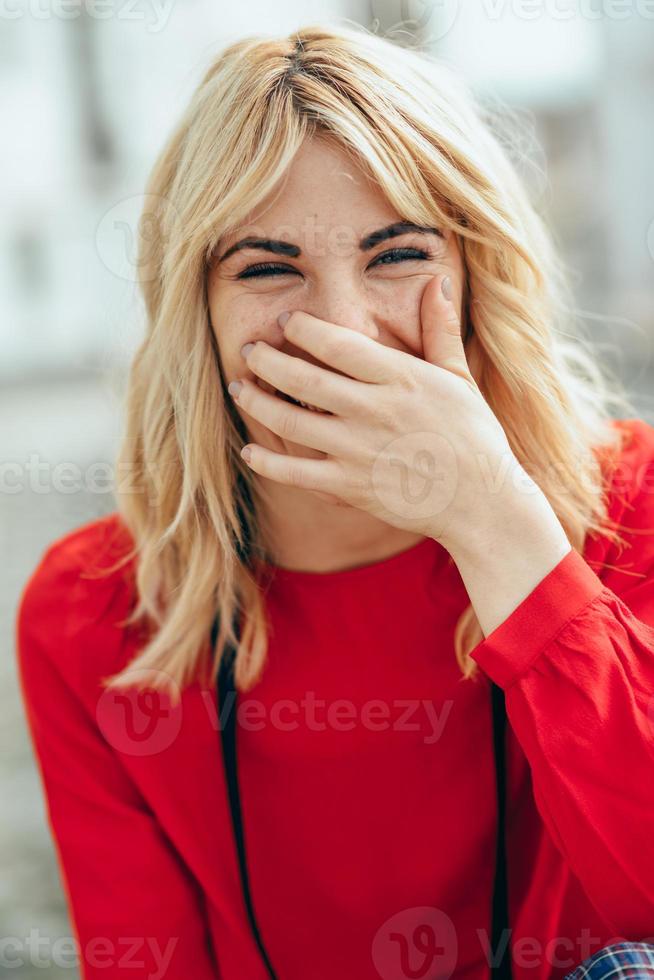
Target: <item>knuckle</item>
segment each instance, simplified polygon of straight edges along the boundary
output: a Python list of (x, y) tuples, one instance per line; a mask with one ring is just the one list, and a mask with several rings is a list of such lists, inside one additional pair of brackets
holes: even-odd
[(405, 364), (399, 374), (397, 381), (401, 389), (408, 394), (415, 394), (419, 388), (419, 378), (417, 368), (410, 364)]
[(289, 410), (281, 413), (279, 424), (279, 433), (281, 437), (286, 438), (292, 441), (295, 441), (294, 437), (297, 435), (297, 411), (288, 406)]
[(302, 489), (307, 488), (306, 480), (300, 467), (294, 465), (290, 465), (288, 470), (287, 481), (292, 487)]
[(385, 403), (385, 401), (380, 400), (374, 405), (373, 412), (375, 421), (381, 428), (393, 428), (397, 414), (393, 408)]
[(309, 383), (306, 367), (300, 362), (292, 365), (289, 370), (289, 382), (294, 388), (304, 392), (308, 389)]
[(366, 500), (369, 492), (369, 482), (368, 478), (360, 474), (352, 474), (347, 480), (347, 488), (348, 498), (356, 503)]

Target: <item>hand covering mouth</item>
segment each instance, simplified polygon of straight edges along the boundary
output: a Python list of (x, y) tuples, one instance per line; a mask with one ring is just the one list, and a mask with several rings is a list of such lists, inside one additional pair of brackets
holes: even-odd
[(260, 379), (256, 379), (257, 385), (265, 391), (270, 394), (276, 395), (286, 402), (299, 406), (318, 413), (332, 415), (333, 413), (327, 410), (294, 398), (294, 397), (280, 390), (275, 388), (267, 382)]
[(331, 412), (300, 400), (296, 399), (280, 390), (275, 389), (275, 394), (279, 397), (288, 402), (308, 409), (308, 410), (324, 414), (332, 414)]

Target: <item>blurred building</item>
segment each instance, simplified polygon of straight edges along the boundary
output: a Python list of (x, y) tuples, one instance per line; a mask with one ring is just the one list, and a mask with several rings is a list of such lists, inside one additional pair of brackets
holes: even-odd
[[(540, 146), (531, 147), (533, 164), (524, 175), (548, 215), (577, 278), (580, 308), (631, 323), (617, 328), (631, 360), (641, 365), (653, 327), (654, 184), (651, 178), (654, 149), (654, 12), (647, 18), (645, 3), (615, 4), (616, 16), (590, 16), (590, 0), (544, 1), (540, 7), (518, 0), (488, 0), (469, 6), (455, 0), (363, 0), (306, 4), (286, 3), (284, 14), (261, 2), (249, 5), (246, 14), (199, 0), (135, 6), (116, 0), (114, 17), (92, 16), (93, 4), (80, 2), (70, 18), (30, 14), (37, 4), (26, 4), (20, 17), (0, 20), (2, 103), (5, 132), (1, 196), (4, 219), (0, 230), (0, 376), (7, 378), (94, 370), (127, 360), (140, 332), (138, 299), (134, 286), (133, 230), (141, 208), (143, 183), (156, 153), (211, 56), (226, 41), (248, 32), (281, 32), (320, 16), (347, 17), (393, 35), (399, 44), (419, 41), (464, 72), (484, 97), (500, 98), (523, 115)], [(412, 17), (415, 34), (392, 27), (403, 17)]]

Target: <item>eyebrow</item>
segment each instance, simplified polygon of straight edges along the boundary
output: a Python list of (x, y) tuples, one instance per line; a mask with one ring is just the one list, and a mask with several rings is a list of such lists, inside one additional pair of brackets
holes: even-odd
[[(359, 248), (363, 251), (368, 251), (383, 241), (410, 233), (433, 234), (444, 239), (443, 233), (439, 228), (418, 225), (411, 222), (397, 222), (363, 237), (359, 242)], [(246, 237), (230, 247), (218, 260), (218, 265), (236, 252), (248, 249), (259, 249), (272, 253), (296, 258), (302, 255), (302, 251), (299, 246), (285, 241), (256, 237)]]

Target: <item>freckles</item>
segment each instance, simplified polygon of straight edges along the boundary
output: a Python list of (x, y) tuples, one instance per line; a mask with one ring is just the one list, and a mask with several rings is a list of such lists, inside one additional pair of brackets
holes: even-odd
[(379, 312), (381, 317), (397, 330), (411, 328), (413, 322), (417, 320), (419, 314), (420, 294), (415, 287), (403, 291), (403, 295), (394, 297), (391, 301), (387, 302)]

